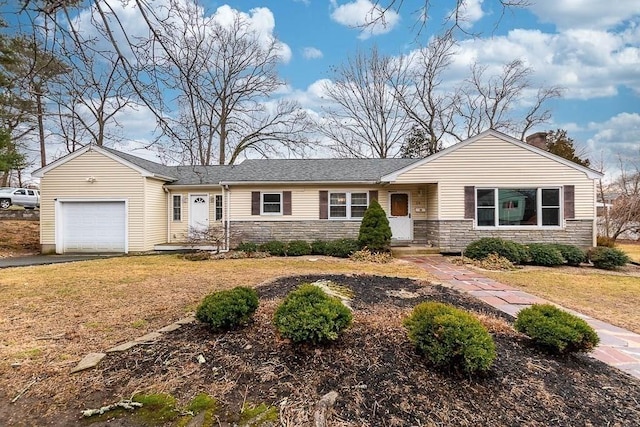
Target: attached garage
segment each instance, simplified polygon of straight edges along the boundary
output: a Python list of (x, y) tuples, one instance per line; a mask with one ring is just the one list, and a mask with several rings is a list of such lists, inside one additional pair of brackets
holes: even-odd
[(89, 253), (124, 253), (128, 252), (127, 243), (127, 203), (123, 201), (58, 201), (56, 212), (56, 228), (58, 241), (56, 245), (57, 253), (72, 253), (76, 252)]

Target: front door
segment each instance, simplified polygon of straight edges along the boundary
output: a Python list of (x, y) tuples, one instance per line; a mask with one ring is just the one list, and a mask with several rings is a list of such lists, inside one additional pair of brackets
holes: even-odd
[(189, 222), (190, 234), (196, 236), (201, 233), (206, 232), (209, 226), (209, 196), (205, 194), (196, 194), (190, 195), (189, 216)]
[(409, 193), (397, 193), (390, 193), (389, 204), (389, 221), (392, 233), (392, 240), (412, 240), (412, 226), (410, 208), (410, 198)]

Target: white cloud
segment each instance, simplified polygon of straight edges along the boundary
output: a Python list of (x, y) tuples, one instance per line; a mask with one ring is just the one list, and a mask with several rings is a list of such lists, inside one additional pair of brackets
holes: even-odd
[(628, 165), (633, 162), (637, 163), (640, 158), (640, 114), (624, 112), (616, 115), (604, 122), (599, 123), (593, 122), (589, 123), (588, 127), (591, 131), (595, 132), (592, 137), (586, 140), (593, 159), (602, 159), (605, 164), (605, 170), (608, 175), (615, 175), (617, 167), (620, 161)]
[(636, 0), (536, 0), (531, 2), (529, 9), (535, 13), (542, 21), (552, 23), (561, 29), (574, 28), (605, 29), (613, 27), (623, 22), (640, 16), (640, 6)]
[(323, 52), (320, 50), (314, 47), (305, 47), (303, 50), (303, 57), (306, 59), (319, 59), (323, 57)]
[(377, 3), (373, 3), (369, 0), (357, 0), (338, 6), (336, 1), (331, 2), (333, 7), (335, 8), (331, 15), (332, 20), (342, 25), (354, 28), (361, 28), (358, 38), (363, 40), (376, 35), (385, 34), (393, 30), (400, 21), (400, 15), (392, 9), (384, 11)]
[(465, 0), (458, 9), (458, 21), (463, 29), (470, 29), (474, 23), (480, 20), (484, 15), (482, 8), (483, 0)]

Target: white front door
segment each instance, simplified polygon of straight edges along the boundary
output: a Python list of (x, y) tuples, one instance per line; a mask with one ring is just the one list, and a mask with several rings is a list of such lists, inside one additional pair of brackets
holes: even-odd
[(410, 197), (409, 193), (403, 193), (395, 192), (389, 194), (389, 221), (392, 233), (392, 240), (412, 240), (412, 223), (410, 209)]
[(194, 194), (189, 196), (190, 197), (189, 212), (189, 222), (190, 234), (196, 234), (204, 232), (209, 228), (209, 196), (206, 194)]

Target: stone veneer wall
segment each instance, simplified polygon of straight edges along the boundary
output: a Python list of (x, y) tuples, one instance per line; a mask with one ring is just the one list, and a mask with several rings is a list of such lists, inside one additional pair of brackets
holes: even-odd
[(357, 239), (361, 222), (359, 221), (351, 221), (317, 220), (315, 221), (233, 221), (230, 223), (232, 239), (236, 241), (249, 241), (257, 243), (262, 243), (274, 240), (286, 241), (297, 240), (305, 240), (310, 242), (316, 240), (335, 240), (343, 238), (348, 238)]
[(468, 220), (458, 221), (429, 221), (427, 236), (437, 236), (437, 241), (433, 240), (434, 246), (440, 247), (442, 252), (460, 252), (470, 243), (483, 237), (496, 237), (525, 244), (529, 243), (538, 242), (570, 244), (585, 248), (591, 247), (593, 243), (593, 221), (587, 220), (567, 220), (565, 228), (560, 230), (542, 229), (533, 229), (529, 230), (521, 229), (477, 230), (473, 228), (473, 222)]
[(429, 221), (425, 220), (413, 220), (413, 239), (412, 243), (421, 244), (428, 244), (429, 242), (428, 229), (428, 225)]
[(38, 221), (40, 217), (40, 211), (36, 209), (28, 209), (20, 210), (9, 209), (0, 211), (0, 220), (27, 220)]

